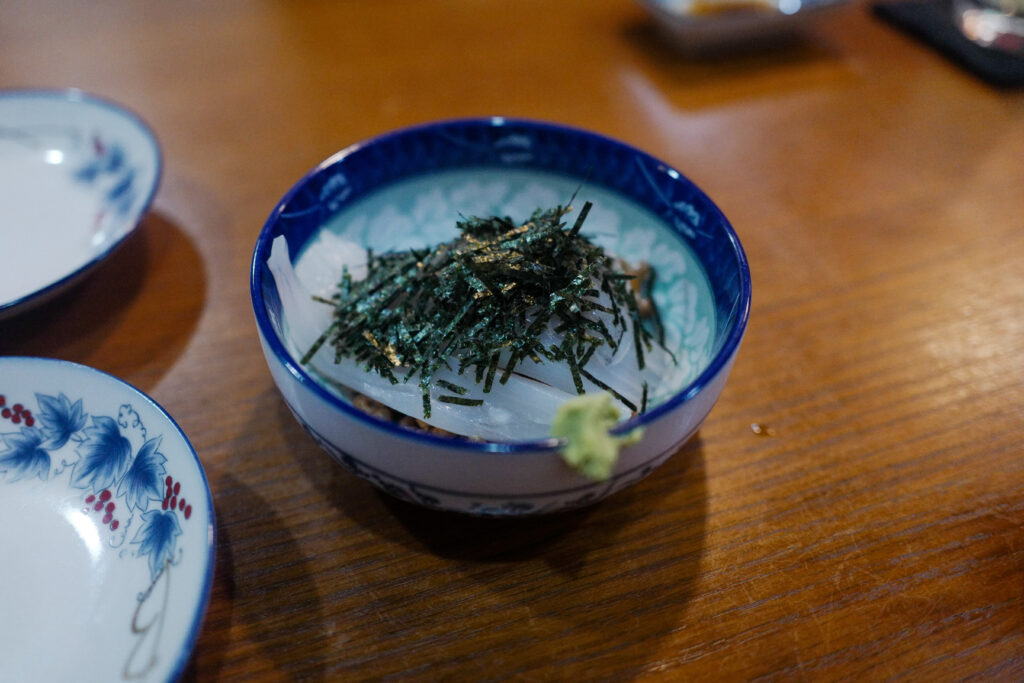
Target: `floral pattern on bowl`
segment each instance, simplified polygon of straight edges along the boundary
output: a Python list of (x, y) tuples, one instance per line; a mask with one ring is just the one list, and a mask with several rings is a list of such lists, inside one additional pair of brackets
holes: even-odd
[[(0, 679), (10, 674), (22, 680), (62, 678), (73, 670), (77, 680), (95, 675), (98, 680), (171, 680), (179, 673), (195, 637), (208, 596), (212, 566), (212, 507), (204, 475), (193, 450), (170, 417), (144, 395), (108, 375), (71, 363), (33, 358), (0, 358), (0, 547), (32, 546), (35, 552), (32, 558), (21, 552), (0, 574), (10, 573), (9, 596), (0, 588), (0, 601), (9, 617), (0, 628), (0, 638), (16, 655), (0, 666)], [(13, 593), (12, 584), (46, 585), (51, 574), (71, 599), (62, 602), (30, 591)], [(78, 642), (62, 658), (46, 658), (34, 643), (52, 638)], [(54, 620), (38, 619), (37, 612), (52, 611)], [(88, 631), (80, 633), (83, 618)], [(87, 552), (76, 552), (76, 542)]]

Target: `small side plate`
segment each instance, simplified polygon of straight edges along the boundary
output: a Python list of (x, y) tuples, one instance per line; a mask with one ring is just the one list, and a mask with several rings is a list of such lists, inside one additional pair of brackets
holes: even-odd
[(74, 283), (115, 249), (135, 228), (155, 195), (162, 167), (161, 154), (155, 136), (141, 119), (111, 102), (74, 90), (0, 90), (0, 320), (45, 301)]
[(111, 681), (120, 680), (173, 681), (182, 673), (197, 637), (211, 590), (214, 561), (214, 516), (209, 487), (196, 453), (172, 418), (147, 396), (108, 374), (69, 362), (38, 358), (0, 357), (0, 557), (1, 644), (0, 679), (15, 681)]

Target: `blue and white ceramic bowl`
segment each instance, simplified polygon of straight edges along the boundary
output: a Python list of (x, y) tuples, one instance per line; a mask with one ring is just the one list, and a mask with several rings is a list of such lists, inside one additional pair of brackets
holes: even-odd
[(193, 448), (169, 415), (143, 393), (109, 375), (75, 363), (41, 358), (0, 357), (0, 598), (0, 679), (7, 681), (174, 681), (181, 675), (197, 638), (212, 584), (214, 557), (214, 514), (206, 478)]
[[(387, 493), (422, 505), (480, 515), (532, 515), (591, 504), (647, 476), (693, 436), (722, 391), (747, 324), (751, 292), (750, 274), (740, 242), (723, 214), (699, 188), (668, 164), (618, 141), (575, 128), (503, 117), (435, 122), (401, 130), (353, 145), (329, 158), (300, 180), (276, 206), (257, 239), (251, 270), (251, 292), (260, 339), (271, 373), (286, 403), (307, 432), (342, 465)], [(595, 483), (564, 464), (558, 440), (550, 438), (523, 442), (477, 443), (410, 430), (360, 411), (305, 370), (286, 327), (282, 299), (268, 264), (274, 240), (283, 235), (300, 278), (307, 248), (320, 242), (323, 232), (332, 232), (377, 251), (432, 245), (453, 238), (459, 215), (507, 215), (522, 221), (536, 208), (568, 203), (575, 192), (574, 204), (594, 203), (583, 231), (617, 257), (652, 263), (658, 273), (654, 296), (667, 330), (668, 345), (681, 362), (647, 412), (614, 428), (616, 434), (643, 427), (642, 440), (623, 449), (610, 479)], [(328, 291), (333, 282), (311, 282), (312, 291)]]
[(156, 193), (161, 171), (161, 153), (154, 134), (141, 119), (114, 103), (76, 90), (0, 90), (0, 319), (28, 309), (67, 289), (113, 252), (136, 227)]

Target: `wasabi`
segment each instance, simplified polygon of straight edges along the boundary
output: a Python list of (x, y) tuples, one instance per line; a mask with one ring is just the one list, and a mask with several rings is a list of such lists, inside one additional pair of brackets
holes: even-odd
[(563, 458), (571, 467), (592, 480), (601, 481), (608, 479), (618, 459), (620, 448), (638, 442), (642, 434), (642, 428), (637, 428), (622, 436), (611, 435), (608, 431), (619, 421), (620, 413), (614, 404), (612, 395), (606, 392), (581, 395), (566, 402), (557, 409), (552, 426), (552, 435), (568, 442), (562, 453)]

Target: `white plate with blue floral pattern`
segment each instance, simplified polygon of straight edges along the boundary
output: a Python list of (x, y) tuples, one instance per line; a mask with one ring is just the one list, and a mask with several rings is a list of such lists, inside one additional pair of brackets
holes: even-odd
[(115, 681), (120, 680), (173, 681), (182, 673), (198, 634), (211, 589), (214, 561), (214, 515), (208, 484), (194, 449), (169, 415), (146, 395), (108, 374), (70, 362), (40, 358), (0, 357), (0, 557), (0, 644), (0, 681)]
[(0, 318), (7, 317), (44, 301), (67, 288), (113, 252), (136, 227), (151, 202), (158, 186), (162, 164), (159, 146), (151, 130), (140, 118), (111, 102), (74, 90), (0, 90)]

